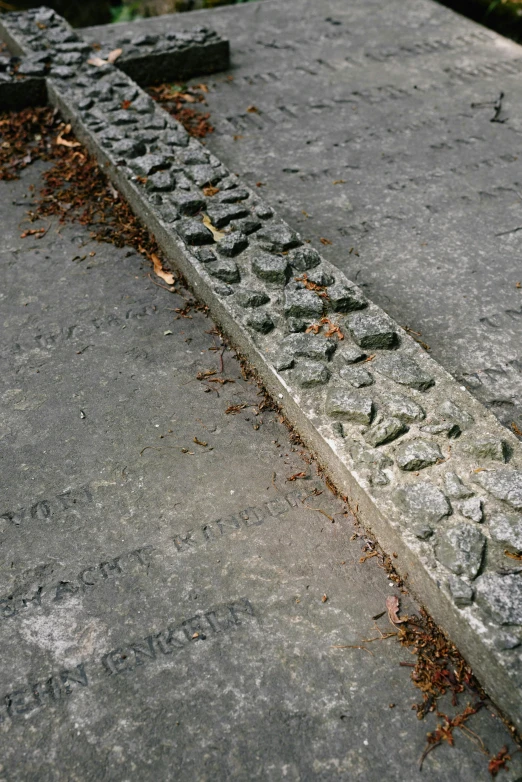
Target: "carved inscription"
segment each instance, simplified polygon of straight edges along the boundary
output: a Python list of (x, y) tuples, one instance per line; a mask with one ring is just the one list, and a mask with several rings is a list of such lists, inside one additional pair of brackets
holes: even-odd
[(217, 541), (234, 531), (247, 528), (258, 527), (272, 517), (277, 517), (300, 505), (304, 500), (313, 493), (320, 490), (321, 483), (317, 482), (310, 482), (307, 486), (285, 494), (260, 506), (249, 507), (234, 514), (211, 522), (201, 526), (189, 529), (182, 533), (176, 534), (173, 539), (176, 549), (180, 552), (186, 552), (213, 541)]
[(184, 649), (196, 642), (204, 642), (223, 632), (233, 631), (255, 617), (254, 608), (248, 599), (242, 598), (200, 612), (178, 623), (174, 623), (145, 637), (125, 642), (118, 648), (103, 655), (100, 661), (82, 662), (74, 667), (62, 670), (42, 680), (29, 679), (27, 687), (8, 692), (0, 703), (0, 722), (21, 717), (45, 707), (59, 704), (83, 689), (106, 681), (108, 676), (132, 672), (140, 667)]
[(93, 502), (93, 496), (89, 486), (83, 486), (76, 489), (67, 490), (52, 498), (39, 500), (31, 505), (0, 514), (0, 519), (9, 522), (17, 527), (30, 519), (44, 521), (55, 520), (64, 514), (75, 515), (78, 508), (89, 504)]
[(474, 31), (466, 35), (460, 35), (447, 39), (443, 39), (437, 38), (413, 41), (392, 47), (380, 48), (370, 51), (365, 51), (365, 56), (370, 59), (380, 62), (385, 62), (392, 58), (398, 58), (403, 59), (407, 57), (424, 56), (443, 51), (453, 50), (460, 48), (468, 48), (474, 44), (479, 44), (493, 39), (495, 37), (486, 31)]
[(43, 578), (34, 577), (32, 584), (28, 587), (20, 589), (0, 598), (0, 621), (10, 619), (34, 607), (40, 607), (44, 604), (60, 603), (69, 598), (90, 591), (106, 581), (115, 577), (128, 575), (135, 567), (147, 567), (149, 563), (149, 554), (153, 551), (153, 546), (146, 546), (82, 569), (76, 577), (65, 580), (52, 580), (48, 583), (47, 578), (52, 579), (52, 569), (49, 574), (50, 566), (43, 566), (37, 569)]
[(516, 75), (522, 71), (522, 59), (515, 59), (507, 61), (490, 61), (479, 64), (473, 67), (469, 66), (460, 66), (456, 65), (445, 68), (444, 72), (451, 77), (464, 81), (476, 78), (493, 78), (504, 75)]
[[(81, 596), (95, 589), (109, 580), (127, 576), (150, 565), (152, 552), (156, 550), (152, 545), (147, 545), (80, 569), (78, 574), (58, 579), (51, 565), (41, 565), (23, 576), (24, 585), (0, 597), (0, 622), (22, 616), (28, 611), (44, 607), (48, 610), (72, 598)], [(279, 516), (298, 506), (311, 494), (320, 490), (320, 482), (307, 482), (303, 488), (294, 490), (256, 507), (249, 507), (227, 517), (217, 519), (211, 522), (175, 535), (173, 539), (175, 550), (179, 552), (188, 551), (210, 542), (215, 542), (236, 530), (258, 527), (268, 520)]]

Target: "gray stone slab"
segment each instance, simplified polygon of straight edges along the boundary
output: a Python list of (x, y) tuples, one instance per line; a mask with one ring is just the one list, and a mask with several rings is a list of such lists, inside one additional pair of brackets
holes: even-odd
[[(290, 0), (284, 4), (272, 2), (193, 13), (192, 24), (207, 24), (231, 38), (233, 80), (213, 78), (207, 100), (216, 130), (207, 143), (225, 163), (251, 183), (263, 182), (262, 193), (297, 230), (319, 247), (320, 236), (333, 242), (320, 251), (401, 324), (410, 327), (431, 349), (431, 354), (509, 427), (513, 421), (522, 432), (522, 290), (514, 286), (522, 280), (522, 195), (519, 158), (522, 128), (521, 47), (435, 3), (395, 0), (382, 7), (378, 1)], [(137, 22), (132, 30), (176, 30), (179, 16)], [(499, 93), (504, 93), (498, 121), (494, 121)], [(85, 36), (93, 41), (100, 32), (86, 29)]]
[[(336, 483), (360, 509), (364, 523), (374, 531), (387, 551), (397, 552), (397, 567), (473, 664), (484, 684), (517, 724), (521, 724), (520, 661), (516, 639), (520, 639), (520, 570), (506, 559), (506, 552), (490, 538), (488, 519), (506, 509), (520, 510), (522, 453), (518, 441), (440, 367), (397, 323), (374, 304), (337, 268), (311, 253), (313, 280), (306, 275), (291, 277), (304, 262), (303, 239), (259, 199), (258, 191), (243, 186), (213, 154), (193, 140), (181, 140), (182, 130), (160, 109), (156, 110), (130, 79), (109, 64), (85, 58), (72, 68), (55, 67), (54, 54), (47, 83), (51, 102), (59, 108), (157, 238), (167, 257), (178, 266), (259, 374), (292, 423), (311, 446)], [(208, 182), (227, 192), (237, 188), (242, 202), (264, 225), (247, 236), (218, 231), (204, 212), (181, 219), (175, 208), (177, 190), (192, 191), (200, 198)], [(350, 337), (375, 365), (374, 382), (349, 409), (370, 410), (364, 425), (353, 420), (338, 421), (327, 406), (332, 388), (343, 397), (354, 388), (339, 372), (355, 356)], [(53, 48), (55, 37), (70, 35), (67, 26), (54, 19), (54, 32), (35, 23), (35, 15), (3, 17), (2, 24), (13, 40), (23, 39), (29, 20), (32, 46)], [(468, 562), (473, 539), (467, 519), (483, 523), (478, 599), (471, 606), (475, 588), (455, 590), (455, 562)], [(337, 338), (336, 349), (322, 360), (288, 354), (287, 334), (305, 329), (318, 341)], [(422, 472), (402, 469), (404, 449), (419, 453), (419, 435), (437, 437), (441, 458), (422, 465)], [(235, 292), (255, 287), (265, 292), (271, 303), (251, 316), (235, 298)], [(138, 159), (145, 175), (136, 175), (136, 160), (126, 161), (112, 148), (123, 140), (147, 145), (147, 154)], [(467, 489), (474, 502), (452, 506), (444, 492), (449, 475)], [(258, 258), (268, 253), (284, 265), (277, 277), (260, 277)], [(209, 260), (209, 245), (239, 253), (225, 262)], [(157, 191), (156, 176), (170, 171), (174, 203), (168, 190)], [(490, 611), (483, 584), (495, 583), (496, 608)], [(513, 618), (510, 645), (502, 643), (506, 615)], [(472, 582), (479, 574), (476, 565), (465, 567), (465, 577)], [(406, 403), (397, 405), (396, 392), (407, 389)], [(407, 424), (404, 410), (417, 411)], [(104, 108), (85, 98), (97, 95)], [(418, 428), (423, 413), (427, 423)]]
[[(155, 286), (147, 277), (149, 266), (134, 251), (90, 242), (89, 227), (52, 225), (43, 239), (20, 238), (20, 226), (30, 205), (29, 185), (40, 185), (37, 165), (24, 170), (20, 182), (0, 183), (4, 230), (0, 264), (4, 286), (0, 301), (2, 327), (0, 393), (3, 411), (0, 434), (2, 462), (0, 608), (0, 738), (2, 778), (22, 782), (80, 780), (245, 780), (372, 779), (488, 782), (487, 761), (463, 735), (427, 757), (422, 775), (417, 768), (427, 732), (438, 721), (433, 713), (420, 723), (410, 705), (420, 697), (410, 681), (410, 670), (399, 665), (408, 653), (392, 641), (371, 644), (370, 651), (332, 648), (375, 636), (372, 617), (383, 612), (387, 595), (399, 595), (404, 614), (418, 607), (396, 589), (373, 558), (361, 565), (361, 541), (353, 540), (354, 522), (302, 457), (275, 413), (254, 414), (260, 399), (256, 384), (243, 381), (234, 354), (224, 352), (225, 375), (236, 382), (219, 387), (219, 397), (196, 379), (197, 373), (219, 365), (210, 319), (195, 311), (190, 319), (175, 319), (174, 308), (185, 302)], [(488, 708), (468, 723), (494, 752), (510, 742), (509, 733)], [(517, 754), (504, 780), (515, 782), (522, 771)], [(224, 414), (229, 404), (247, 404), (237, 416)], [(311, 476), (305, 480), (285, 480), (301, 470)], [(303, 501), (314, 485), (320, 493)], [(333, 522), (312, 508), (320, 508), (334, 518)]]

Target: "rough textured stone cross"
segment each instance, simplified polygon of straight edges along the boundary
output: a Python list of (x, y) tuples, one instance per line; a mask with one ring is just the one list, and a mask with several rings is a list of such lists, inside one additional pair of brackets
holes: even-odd
[[(154, 102), (125, 72), (92, 52), (54, 12), (42, 9), (29, 13), (1, 17), (4, 39), (27, 57), (22, 68), (31, 78), (44, 76), (49, 101), (58, 108), (156, 238), (167, 259), (182, 271), (192, 287), (258, 374), (296, 428), (387, 551), (395, 553), (394, 563), (433, 615), (461, 649), (499, 705), (522, 727), (522, 570), (518, 561), (522, 547), (522, 454), (519, 441), (461, 387), (392, 319), (364, 297), (363, 292), (274, 214), (273, 210)], [(129, 54), (116, 62), (141, 73), (143, 67)], [(204, 60), (207, 71), (227, 63), (217, 55)], [(201, 53), (214, 41), (219, 53), (219, 40), (202, 32)], [(203, 62), (194, 54), (196, 69)]]
[[(2, 109), (18, 109), (32, 105), (42, 105), (47, 102), (46, 79), (71, 79), (76, 69), (87, 57), (111, 58), (111, 51), (101, 47), (95, 49), (87, 43), (58, 15), (51, 9), (44, 7), (23, 13), (7, 14), (0, 22), (0, 37), (9, 47), (11, 54), (0, 53), (0, 105)], [(116, 66), (142, 86), (173, 80), (184, 80), (226, 69), (229, 64), (229, 42), (207, 28), (200, 27), (184, 32), (169, 32), (162, 38), (150, 35), (123, 36), (118, 42)]]

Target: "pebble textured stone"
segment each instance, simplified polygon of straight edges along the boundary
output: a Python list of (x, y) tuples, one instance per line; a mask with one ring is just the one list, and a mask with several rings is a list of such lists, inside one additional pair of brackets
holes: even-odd
[[(53, 11), (38, 9), (22, 14), (3, 14), (0, 28), (16, 54), (24, 53), (32, 62), (43, 52), (49, 98), (104, 167), (104, 171), (151, 229), (168, 259), (180, 269), (217, 320), (254, 367), (269, 390), (342, 489), (363, 511), (363, 522), (374, 530), (385, 550), (397, 552), (396, 563), (437, 620), (447, 630), (511, 717), (522, 727), (522, 660), (518, 648), (522, 635), (522, 563), (517, 561), (521, 550), (522, 458), (520, 443), (454, 380), (399, 326), (274, 214), (273, 209), (229, 171), (132, 82), (116, 65), (91, 63), (93, 53)], [(125, 58), (160, 44), (158, 39), (126, 42)], [(500, 642), (502, 625), (509, 625), (510, 643)], [(74, 57), (63, 58), (63, 43), (73, 44)], [(214, 36), (201, 32), (202, 46)], [(218, 191), (208, 196), (209, 183)]]

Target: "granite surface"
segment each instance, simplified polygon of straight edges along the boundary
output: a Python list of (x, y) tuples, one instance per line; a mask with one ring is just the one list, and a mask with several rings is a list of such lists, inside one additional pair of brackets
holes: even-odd
[[(213, 322), (197, 310), (178, 320), (174, 311), (187, 303), (150, 282), (148, 264), (132, 250), (93, 243), (88, 227), (52, 225), (43, 239), (19, 238), (31, 201), (29, 185), (39, 186), (39, 166), (33, 165), (18, 182), (0, 184), (5, 221), (0, 263), (6, 287), (0, 295), (2, 334), (1, 355), (2, 548), (0, 634), (2, 708), (0, 729), (1, 779), (33, 782), (142, 779), (225, 780), (393, 779), (488, 782), (487, 762), (463, 734), (457, 735), (455, 748), (444, 747), (427, 757), (422, 775), (417, 770), (427, 731), (436, 727), (435, 714), (420, 723), (410, 706), (420, 698), (410, 680), (410, 669), (399, 666), (407, 653), (391, 640), (362, 649), (335, 649), (378, 635), (372, 617), (383, 612), (387, 595), (399, 595), (402, 613), (414, 613), (418, 607), (398, 591), (374, 558), (359, 563), (365, 544), (347, 511), (304, 460), (275, 413), (259, 412), (258, 386), (243, 381), (233, 352), (224, 351), (224, 376), (235, 382), (217, 386), (196, 379), (197, 373), (219, 369), (220, 339), (212, 334)], [(499, 719), (486, 708), (468, 723), (495, 753), (511, 740)], [(522, 766), (515, 755), (506, 781), (521, 779)], [(229, 405), (247, 404), (237, 415), (225, 414)], [(383, 617), (377, 623), (384, 633), (392, 629)], [(305, 479), (286, 480), (303, 471)]]
[(518, 567), (522, 501), (522, 456), (517, 439), (460, 386), (403, 329), (274, 213), (273, 209), (201, 144), (192, 139), (121, 71), (106, 62), (83, 53), (69, 66), (63, 66), (53, 53), (56, 40), (77, 38), (53, 13), (43, 10), (25, 15), (7, 15), (1, 20), (7, 36), (24, 47), (44, 48), (53, 54), (47, 83), (49, 95), (155, 235), (167, 256), (178, 266), (252, 365), (337, 484), (361, 510), (363, 522), (371, 527), (387, 551), (397, 551), (397, 567), (474, 666), (487, 689), (517, 724), (521, 724), (520, 675), (522, 568)]
[[(238, 9), (224, 8), (182, 16), (183, 24), (207, 25), (231, 39), (232, 67), (227, 75), (206, 80), (212, 87), (207, 98), (216, 132), (207, 139), (208, 147), (249, 184), (263, 182), (262, 195), (331, 261), (362, 287), (371, 299), (431, 348), (431, 354), (510, 428), (513, 422), (522, 432), (522, 289), (515, 286), (522, 281), (522, 181), (519, 168), (522, 125), (522, 49), (518, 45), (436, 4), (422, 0), (392, 0), (383, 6), (379, 1), (291, 0), (282, 3), (268, 1)], [(179, 29), (179, 15), (108, 28), (87, 28), (82, 34), (91, 41), (124, 35), (129, 29), (152, 32)], [(321, 237), (333, 243), (322, 248)]]

